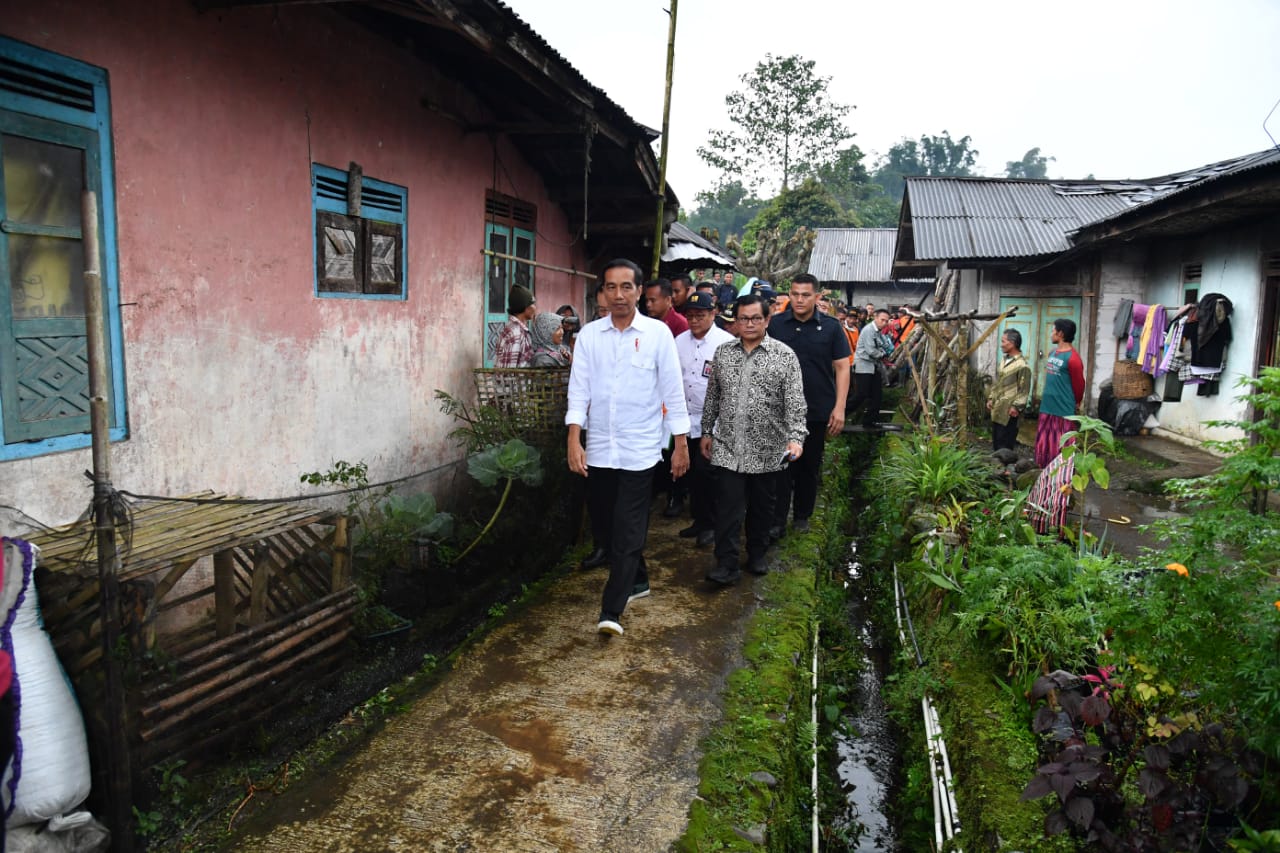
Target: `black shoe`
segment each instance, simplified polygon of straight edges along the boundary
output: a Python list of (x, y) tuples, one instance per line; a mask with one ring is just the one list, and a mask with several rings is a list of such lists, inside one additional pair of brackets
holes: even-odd
[(714, 544), (715, 540), (715, 531), (710, 529), (700, 531), (697, 535), (696, 543), (697, 547), (706, 547)]
[(719, 567), (705, 575), (706, 580), (723, 587), (731, 586), (739, 582), (741, 575), (737, 569), (730, 570)]
[(782, 537), (784, 533), (784, 528), (780, 526), (770, 527), (767, 533), (769, 544), (777, 543)]
[(684, 505), (684, 497), (669, 497), (665, 508), (662, 514), (664, 518), (674, 518), (678, 517), (683, 513)]
[(792, 525), (792, 531), (796, 533), (805, 533), (809, 531), (810, 527), (810, 523), (808, 518), (802, 519), (794, 519)]
[(580, 566), (581, 570), (588, 570), (609, 564), (609, 552), (602, 548), (596, 548), (581, 561)]
[(746, 568), (747, 571), (755, 575), (765, 575), (769, 573), (768, 564), (766, 558), (763, 556), (749, 559)]
[(692, 538), (700, 536), (702, 531), (698, 524), (696, 523), (680, 530), (678, 534), (680, 538)]

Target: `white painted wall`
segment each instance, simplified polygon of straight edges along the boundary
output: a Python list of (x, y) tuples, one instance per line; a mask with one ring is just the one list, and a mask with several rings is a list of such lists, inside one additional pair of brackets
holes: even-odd
[(1147, 252), (1145, 247), (1125, 246), (1106, 251), (1100, 260), (1100, 283), (1098, 295), (1097, 337), (1092, 353), (1093, 363), (1097, 366), (1093, 373), (1092, 399), (1096, 401), (1099, 397), (1101, 386), (1112, 378), (1114, 364), (1122, 354), (1126, 341), (1113, 337), (1113, 325), (1120, 302), (1126, 298), (1138, 303), (1145, 301), (1143, 288), (1146, 274)]
[(1274, 249), (1280, 228), (1280, 217), (1273, 217), (1252, 226), (1210, 233), (1191, 240), (1165, 242), (1151, 247), (1144, 301), (1153, 304), (1179, 304), (1183, 299), (1182, 264), (1202, 263), (1201, 295), (1216, 292), (1227, 296), (1233, 303), (1232, 327), (1233, 335), (1218, 396), (1200, 397), (1191, 388), (1185, 389), (1181, 402), (1164, 403), (1157, 416), (1163, 429), (1194, 441), (1236, 438), (1242, 432), (1231, 428), (1207, 426), (1207, 420), (1241, 420), (1247, 416), (1247, 404), (1238, 398), (1241, 392), (1236, 386), (1241, 377), (1255, 375), (1263, 279), (1261, 263), (1264, 250)]

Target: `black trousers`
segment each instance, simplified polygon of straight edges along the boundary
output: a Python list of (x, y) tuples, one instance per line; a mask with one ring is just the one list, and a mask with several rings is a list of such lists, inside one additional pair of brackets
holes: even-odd
[(610, 574), (602, 596), (601, 618), (615, 620), (620, 617), (636, 584), (649, 581), (643, 558), (649, 521), (649, 510), (655, 466), (641, 471), (589, 467), (587, 481), (588, 492), (587, 501), (597, 546), (607, 549), (610, 557)]
[(1015, 450), (1017, 446), (1017, 439), (1019, 424), (1019, 418), (1010, 418), (1007, 424), (1003, 426), (992, 421), (991, 425), (993, 450), (1007, 449)]
[(769, 543), (769, 529), (773, 520), (776, 473), (745, 474), (718, 467), (715, 474), (716, 486), (716, 540), (714, 553), (717, 567), (729, 572), (737, 572), (739, 561), (739, 534), (745, 520), (748, 559), (763, 558)]
[(716, 501), (715, 486), (716, 469), (702, 455), (700, 449), (700, 439), (688, 438), (690, 465), (689, 472), (679, 482), (687, 482), (691, 503), (691, 514), (694, 524), (701, 530), (715, 530)]
[(669, 499), (686, 499), (689, 495), (689, 485), (687, 476), (676, 479), (672, 477), (671, 466), (673, 450), (662, 449), (662, 460), (655, 479), (654, 490), (666, 493)]
[(846, 412), (851, 416), (857, 409), (860, 404), (866, 402), (866, 408), (862, 417), (862, 424), (866, 427), (874, 426), (877, 422), (882, 404), (882, 383), (879, 371), (867, 374), (857, 373), (853, 374), (854, 392), (846, 406)]
[(792, 463), (778, 475), (773, 526), (785, 529), (788, 512), (797, 520), (809, 519), (814, 511), (821, 478), (821, 467), (825, 446), (827, 421), (809, 421), (807, 425), (808, 432), (800, 459)]

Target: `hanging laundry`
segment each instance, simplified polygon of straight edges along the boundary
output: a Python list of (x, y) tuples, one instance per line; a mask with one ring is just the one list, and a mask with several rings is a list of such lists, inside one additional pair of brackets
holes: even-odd
[(1183, 335), (1186, 323), (1186, 316), (1183, 312), (1171, 325), (1166, 335), (1163, 350), (1163, 356), (1154, 375), (1158, 377), (1170, 372), (1178, 372)]
[(1113, 327), (1113, 337), (1117, 339), (1126, 337), (1130, 332), (1133, 320), (1133, 316), (1134, 300), (1125, 298), (1120, 301), (1114, 320)]
[(1131, 320), (1125, 350), (1125, 360), (1137, 361), (1138, 342), (1145, 324), (1150, 306), (1145, 304), (1135, 303), (1132, 308)]
[(1137, 360), (1143, 373), (1155, 375), (1161, 356), (1161, 349), (1166, 330), (1166, 315), (1163, 305), (1156, 304), (1150, 307), (1146, 317), (1139, 344)]

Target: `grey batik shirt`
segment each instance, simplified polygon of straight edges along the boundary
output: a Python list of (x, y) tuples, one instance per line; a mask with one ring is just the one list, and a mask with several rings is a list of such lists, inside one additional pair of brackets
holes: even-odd
[(807, 410), (799, 361), (793, 350), (767, 335), (749, 354), (738, 340), (721, 345), (716, 351), (702, 415), (702, 436), (713, 435), (712, 465), (749, 475), (780, 470), (787, 443), (802, 444), (807, 435), (806, 418)]

